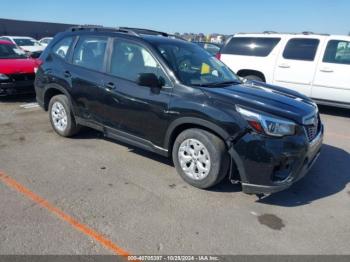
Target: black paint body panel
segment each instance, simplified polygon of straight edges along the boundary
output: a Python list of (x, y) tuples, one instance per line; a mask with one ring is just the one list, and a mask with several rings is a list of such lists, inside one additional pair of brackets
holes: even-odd
[[(47, 110), (50, 94), (63, 93), (67, 95), (78, 123), (103, 131), (106, 135), (165, 156), (170, 156), (175, 135), (186, 127), (200, 127), (211, 131), (223, 139), (239, 173), (244, 191), (250, 193), (267, 193), (282, 190), (292, 184), (317, 155), (322, 144), (323, 128), (320, 132), (318, 144), (312, 150), (303, 129), (303, 118), (312, 114), (317, 114), (317, 107), (309, 98), (290, 90), (253, 81), (231, 86), (211, 88), (185, 86), (178, 81), (171, 70), (153, 45), (162, 41), (182, 41), (158, 36), (139, 37), (121, 33), (103, 32), (68, 32), (57, 35), (40, 58), (43, 62), (36, 75), (35, 85), (37, 100), (42, 107)], [(65, 36), (71, 35), (78, 37), (82, 34), (102, 35), (112, 38), (125, 38), (140, 43), (153, 54), (168, 75), (171, 85), (158, 89), (140, 86), (133, 82), (115, 77), (106, 72), (99, 72), (79, 67), (70, 63), (72, 45), (68, 58), (63, 60), (50, 52), (52, 46)], [(298, 125), (297, 132), (294, 136), (278, 138), (254, 133), (249, 127), (246, 120), (236, 111), (236, 104), (293, 121)], [(105, 89), (105, 83), (115, 83), (115, 89)], [(287, 175), (283, 173), (285, 168), (289, 170)], [(68, 70), (71, 77), (64, 76)]]

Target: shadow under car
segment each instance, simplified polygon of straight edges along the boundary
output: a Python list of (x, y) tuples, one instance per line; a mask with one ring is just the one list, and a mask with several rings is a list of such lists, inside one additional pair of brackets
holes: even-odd
[(288, 207), (300, 206), (301, 205), (306, 205), (316, 200), (331, 196), (344, 190), (350, 181), (349, 168), (350, 154), (344, 150), (336, 147), (324, 144), (322, 148), (321, 154), (318, 160), (310, 171), (305, 177), (288, 189), (271, 195), (258, 201), (260, 203), (271, 205), (276, 205)]

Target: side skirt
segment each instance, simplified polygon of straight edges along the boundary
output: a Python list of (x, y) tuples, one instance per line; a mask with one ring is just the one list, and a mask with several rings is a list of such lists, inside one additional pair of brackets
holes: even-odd
[(86, 126), (99, 131), (103, 132), (106, 137), (123, 142), (130, 145), (149, 151), (153, 152), (160, 155), (167, 157), (169, 157), (168, 150), (153, 144), (153, 143), (149, 141), (130, 134), (116, 129), (101, 125), (97, 123), (90, 121), (88, 121), (79, 117), (76, 117), (76, 121), (78, 125)]

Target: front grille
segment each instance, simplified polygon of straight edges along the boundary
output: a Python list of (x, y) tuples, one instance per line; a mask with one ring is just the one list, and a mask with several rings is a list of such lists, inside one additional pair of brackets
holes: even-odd
[(317, 136), (321, 128), (321, 124), (320, 117), (318, 114), (317, 118), (317, 122), (311, 125), (306, 125), (305, 128), (306, 134), (309, 142), (313, 141)]
[(35, 74), (33, 73), (27, 73), (25, 74), (16, 74), (10, 75), (10, 77), (12, 80), (13, 81), (23, 81), (34, 80), (35, 78)]

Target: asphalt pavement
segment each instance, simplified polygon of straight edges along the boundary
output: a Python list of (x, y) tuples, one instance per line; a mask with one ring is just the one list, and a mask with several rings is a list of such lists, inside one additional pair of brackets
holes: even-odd
[(47, 113), (36, 105), (33, 97), (1, 98), (0, 103), (0, 175), (0, 254), (112, 254), (117, 252), (112, 247), (134, 254), (342, 254), (350, 254), (350, 111), (320, 106), (321, 117), (325, 125), (325, 139), (321, 156), (307, 176), (289, 189), (260, 200), (256, 196), (243, 194), (239, 185), (231, 185), (227, 180), (210, 190), (199, 190), (188, 185), (178, 176), (171, 162), (167, 159), (142, 150), (103, 137), (100, 133), (88, 129), (72, 139), (62, 138), (55, 134), (50, 125)]

